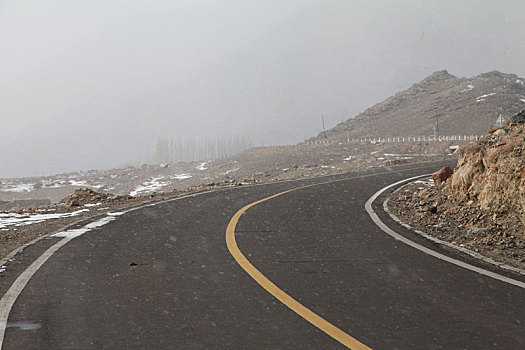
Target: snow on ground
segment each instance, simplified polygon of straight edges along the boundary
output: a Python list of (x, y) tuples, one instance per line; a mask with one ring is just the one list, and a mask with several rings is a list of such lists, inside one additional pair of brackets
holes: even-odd
[[(434, 182), (432, 178), (430, 176), (429, 178), (425, 178), (412, 182), (415, 184), (422, 184), (424, 186), (430, 187), (434, 187)], [(422, 187), (419, 187), (419, 189), (422, 189)]]
[(79, 236), (93, 229), (104, 225), (114, 220), (119, 216), (125, 213), (123, 212), (110, 212), (104, 217), (96, 221), (90, 223), (80, 228), (76, 229), (71, 229), (54, 234), (50, 237), (55, 237), (74, 238)]
[(473, 89), (474, 87), (473, 85), (469, 84), (468, 84), (467, 88), (459, 92), (462, 93), (467, 92)]
[(182, 180), (187, 179), (192, 177), (192, 175), (186, 174), (175, 174), (170, 176), (170, 179)]
[(99, 206), (103, 203), (99, 202), (97, 203), (90, 203), (82, 205), (85, 207), (94, 207)]
[(4, 230), (9, 226), (24, 226), (43, 222), (50, 219), (54, 219), (59, 218), (76, 216), (84, 212), (89, 211), (89, 209), (83, 209), (72, 212), (66, 213), (40, 214), (28, 214), (6, 213), (0, 213), (0, 230)]
[(476, 102), (480, 102), (485, 101), (485, 98), (491, 96), (496, 95), (496, 93), (489, 93), (491, 94), (486, 94), (478, 97), (476, 98)]
[(205, 167), (206, 163), (207, 162), (203, 162), (201, 163), (196, 167), (194, 168), (197, 170), (202, 171), (208, 169)]
[(60, 188), (65, 186), (65, 181), (63, 180), (58, 181), (46, 180), (42, 180), (41, 183), (41, 188), (45, 188), (49, 189), (56, 188)]
[(520, 79), (516, 79), (516, 83), (521, 85), (524, 86), (525, 86), (525, 82), (524, 81)]
[(225, 171), (225, 174), (228, 174), (232, 172), (240, 170), (238, 169), (240, 168), (235, 168), (233, 169), (232, 169)]
[(521, 102), (525, 103), (525, 99), (520, 99)]
[(348, 157), (343, 159), (344, 161), (348, 161), (352, 159), (352, 156), (348, 156)]
[(73, 180), (69, 180), (70, 185), (75, 186), (84, 187), (88, 186), (88, 185), (86, 181), (87, 180), (79, 180), (81, 181)]
[(419, 156), (421, 157), (432, 156), (436, 156), (439, 154), (402, 154), (398, 154), (384, 153), (383, 155), (386, 157), (406, 157), (411, 158)]
[(135, 196), (148, 193), (152, 193), (157, 191), (163, 187), (167, 186), (170, 182), (165, 181), (165, 177), (161, 176), (162, 177), (154, 177), (149, 180), (138, 186), (128, 194), (132, 195), (130, 196)]
[(113, 190), (116, 189), (116, 186), (121, 184), (118, 183), (114, 185), (105, 186), (102, 190), (104, 192), (108, 192)]
[(0, 189), (0, 191), (7, 192), (14, 192), (18, 193), (27, 192), (31, 192), (34, 188), (34, 184), (24, 183), (13, 184), (11, 183), (6, 183), (3, 188)]

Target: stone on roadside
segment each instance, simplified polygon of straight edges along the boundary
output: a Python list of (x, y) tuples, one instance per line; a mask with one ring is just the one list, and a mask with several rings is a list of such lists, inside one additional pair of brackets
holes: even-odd
[(446, 166), (435, 172), (432, 175), (433, 180), (436, 187), (440, 186), (443, 183), (449, 178), (453, 175), (453, 171), (450, 167)]
[(76, 207), (80, 206), (80, 201), (77, 199), (71, 199), (73, 200), (69, 201), (68, 205), (71, 207)]

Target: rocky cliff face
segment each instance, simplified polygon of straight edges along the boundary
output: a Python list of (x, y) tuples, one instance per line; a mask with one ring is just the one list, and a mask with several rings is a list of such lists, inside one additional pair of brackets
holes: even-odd
[(485, 131), (495, 125), (500, 115), (507, 117), (519, 111), (525, 107), (525, 80), (514, 74), (506, 74), (494, 71), (467, 78), (459, 78), (444, 70), (433, 73), (423, 80), (375, 105), (353, 118), (341, 123), (332, 129), (320, 134), (317, 138), (344, 139), (348, 137), (385, 137), (434, 135), (434, 127), (439, 128), (439, 135), (456, 135), (460, 134), (475, 135), (483, 135)]
[(490, 210), (496, 216), (516, 216), (525, 226), (525, 109), (509, 118), (504, 126), (491, 129), (485, 137), (459, 150), (458, 164), (451, 179), (447, 180), (453, 194), (459, 197), (476, 203), (483, 209)]

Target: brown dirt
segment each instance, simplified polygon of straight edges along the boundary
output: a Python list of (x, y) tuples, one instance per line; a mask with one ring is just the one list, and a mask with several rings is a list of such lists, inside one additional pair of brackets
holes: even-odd
[(426, 183), (416, 182), (408, 185), (390, 195), (388, 205), (390, 211), (402, 221), (429, 235), (481, 254), (500, 262), (525, 270), (525, 234), (519, 219), (514, 216), (497, 214), (490, 210), (481, 208), (479, 204), (472, 200), (457, 198), (448, 187), (444, 186), (436, 188), (431, 181)]

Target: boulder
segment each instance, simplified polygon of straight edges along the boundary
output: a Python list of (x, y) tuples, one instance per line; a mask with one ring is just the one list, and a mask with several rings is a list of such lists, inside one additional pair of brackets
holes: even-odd
[(76, 207), (80, 206), (80, 201), (77, 199), (73, 199), (69, 201), (68, 204), (71, 207)]
[(521, 110), (521, 111), (512, 116), (508, 119), (507, 118), (507, 123), (509, 124), (511, 123), (520, 124), (520, 125), (525, 123), (525, 110)]
[(453, 172), (453, 171), (450, 167), (446, 166), (437, 171), (432, 174), (432, 177), (434, 181), (435, 186), (439, 186), (452, 176)]

